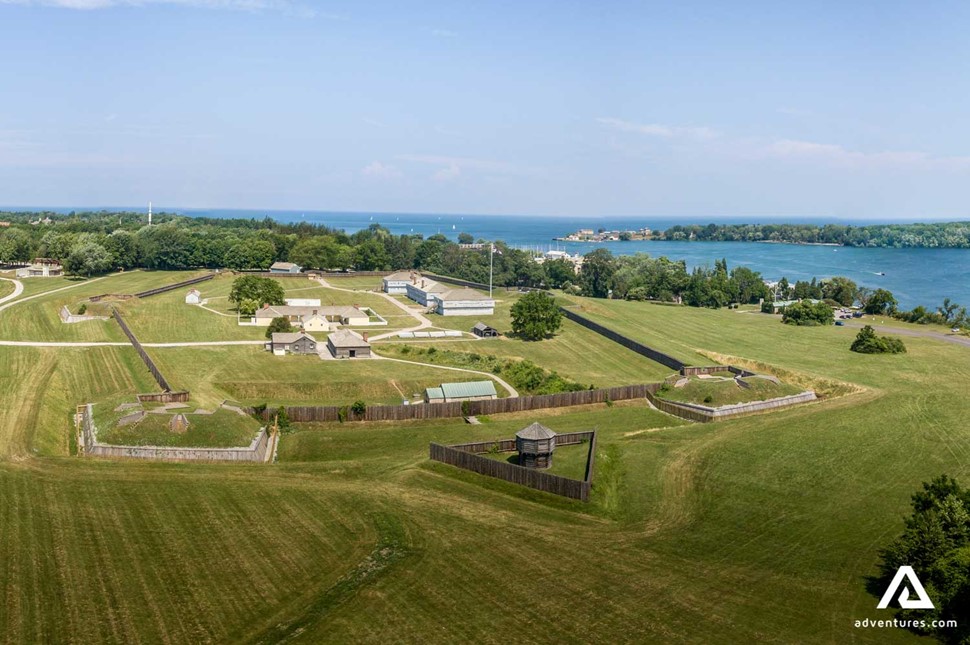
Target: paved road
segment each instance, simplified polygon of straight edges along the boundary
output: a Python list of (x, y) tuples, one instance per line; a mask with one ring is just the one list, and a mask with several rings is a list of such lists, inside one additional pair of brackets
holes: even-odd
[[(127, 342), (53, 342), (31, 341), (18, 341), (0, 340), (0, 346), (29, 347), (126, 347), (131, 345)], [(209, 341), (187, 342), (155, 343), (142, 343), (143, 347), (158, 348), (197, 347), (230, 346), (249, 346), (264, 345), (266, 341), (259, 340), (251, 341)]]
[[(877, 332), (892, 335), (897, 335), (911, 337), (922, 337), (931, 338), (965, 346), (970, 346), (970, 337), (951, 333), (945, 333), (929, 330), (925, 330), (885, 326), (869, 323), (865, 323), (871, 325)], [(865, 325), (854, 321), (844, 321), (847, 328), (861, 329)]]
[(0, 304), (16, 299), (24, 290), (23, 284), (18, 280), (0, 277), (0, 280), (8, 281), (13, 283), (15, 288), (13, 293), (0, 299)]

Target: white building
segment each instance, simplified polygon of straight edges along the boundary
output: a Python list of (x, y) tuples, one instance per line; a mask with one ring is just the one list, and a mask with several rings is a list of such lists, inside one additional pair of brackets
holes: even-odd
[(185, 303), (190, 304), (197, 305), (202, 304), (202, 297), (200, 292), (196, 289), (192, 289), (185, 295)]
[(413, 272), (407, 271), (401, 271), (385, 276), (382, 280), (383, 284), (382, 287), (384, 292), (390, 294), (407, 294), (407, 286), (411, 281)]
[(321, 299), (309, 299), (293, 298), (285, 299), (285, 304), (289, 306), (300, 307), (321, 307)]
[(444, 316), (486, 316), (494, 314), (494, 300), (478, 291), (468, 288), (458, 288), (435, 295), (437, 313)]
[(449, 288), (435, 281), (416, 275), (414, 275), (406, 286), (406, 293), (407, 297), (424, 306), (433, 307), (437, 304), (436, 295), (449, 290)]

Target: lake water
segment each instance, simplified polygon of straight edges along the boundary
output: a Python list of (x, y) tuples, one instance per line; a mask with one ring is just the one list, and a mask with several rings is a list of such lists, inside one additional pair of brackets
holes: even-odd
[[(872, 224), (872, 221), (816, 218), (760, 218), (698, 219), (607, 217), (563, 218), (517, 216), (445, 215), (232, 210), (228, 209), (200, 209), (156, 208), (193, 216), (257, 218), (268, 216), (280, 221), (324, 224), (351, 232), (378, 223), (395, 233), (443, 234), (454, 240), (460, 232), (466, 232), (478, 239), (503, 240), (509, 244), (540, 249), (559, 248), (572, 253), (585, 253), (602, 245), (616, 255), (640, 252), (687, 262), (689, 268), (701, 265), (712, 266), (716, 259), (725, 258), (730, 266), (745, 265), (773, 281), (785, 276), (790, 281), (843, 275), (866, 287), (887, 289), (893, 292), (902, 307), (908, 309), (920, 304), (934, 309), (946, 296), (970, 308), (970, 249), (908, 249), (858, 248), (737, 242), (614, 242), (599, 244), (554, 242), (552, 238), (565, 235), (580, 228), (633, 229), (644, 227), (663, 230), (675, 224), (710, 223), (767, 223), (775, 221), (812, 224), (836, 223), (857, 225)], [(53, 209), (64, 213), (71, 209)]]

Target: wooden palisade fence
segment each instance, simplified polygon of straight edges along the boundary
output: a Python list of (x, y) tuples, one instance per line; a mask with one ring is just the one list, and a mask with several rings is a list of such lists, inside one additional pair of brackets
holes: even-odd
[[(451, 465), (480, 474), (538, 490), (570, 498), (588, 502), (592, 483), (592, 462), (595, 455), (596, 432), (581, 432), (556, 435), (557, 446), (581, 443), (587, 440), (590, 444), (585, 480), (573, 479), (526, 467), (482, 456), (476, 453), (492, 451), (507, 452), (511, 450), (496, 449), (495, 445), (506, 446), (511, 442), (505, 440), (448, 446), (435, 443), (430, 444), (429, 453), (430, 459)], [(511, 440), (513, 451), (515, 441)]]
[(138, 353), (161, 388), (166, 392), (171, 392), (172, 389), (167, 381), (135, 336), (126, 323), (117, 309), (112, 306), (112, 315), (128, 338), (132, 345)]
[[(358, 415), (348, 406), (289, 406), (285, 408), (290, 422), (370, 421), (394, 421), (448, 418), (494, 414), (573, 406), (645, 398), (650, 387), (658, 387), (653, 384), (641, 384), (601, 389), (475, 401), (402, 405), (368, 406), (363, 414)], [(264, 413), (264, 419), (269, 419), (274, 413), (274, 409), (267, 409)]]

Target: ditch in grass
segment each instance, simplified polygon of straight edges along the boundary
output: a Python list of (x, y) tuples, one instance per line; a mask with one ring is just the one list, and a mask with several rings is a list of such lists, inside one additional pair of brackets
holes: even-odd
[(228, 448), (249, 446), (262, 426), (256, 419), (228, 410), (220, 409), (209, 415), (187, 414), (189, 425), (184, 433), (173, 432), (169, 425), (174, 415), (151, 413), (145, 415), (141, 420), (126, 426), (112, 425), (98, 430), (98, 441), (113, 445)]

